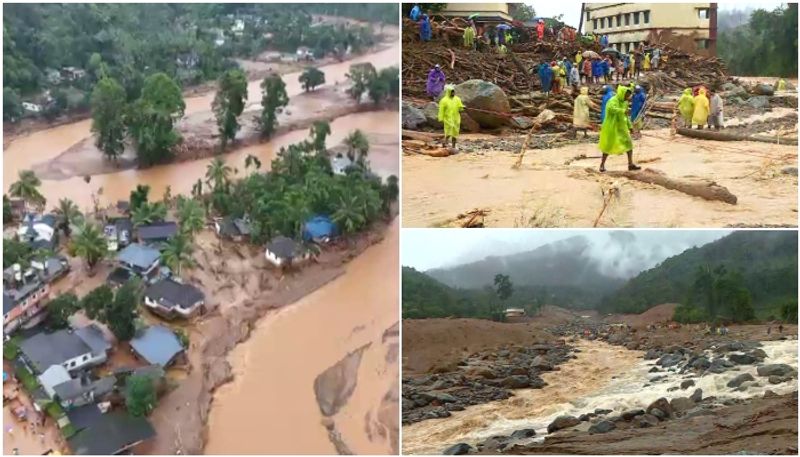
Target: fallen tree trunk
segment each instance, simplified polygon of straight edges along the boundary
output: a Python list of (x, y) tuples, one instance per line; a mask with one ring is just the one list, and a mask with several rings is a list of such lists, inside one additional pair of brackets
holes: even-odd
[(684, 128), (678, 128), (676, 133), (692, 138), (716, 141), (749, 141), (762, 142), (774, 144), (798, 145), (797, 138), (789, 138), (771, 137), (752, 135), (744, 135), (725, 132), (706, 130), (696, 130)]
[(402, 139), (406, 139), (422, 141), (428, 142), (433, 141), (440, 140), (443, 136), (443, 134), (425, 132), (421, 132), (403, 129), (402, 132)]
[[(676, 190), (685, 194), (698, 197), (712, 201), (720, 201), (734, 205), (737, 203), (737, 197), (728, 191), (728, 189), (711, 181), (697, 182), (682, 181), (670, 178), (659, 172), (649, 169), (645, 169), (640, 171), (607, 171), (603, 174), (614, 177), (621, 177), (646, 183), (658, 185), (671, 190)], [(592, 173), (600, 173), (593, 169), (586, 169)]]

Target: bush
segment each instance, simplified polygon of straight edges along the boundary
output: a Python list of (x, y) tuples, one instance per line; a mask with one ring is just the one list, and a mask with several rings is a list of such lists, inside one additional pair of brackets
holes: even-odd
[(674, 321), (682, 323), (699, 323), (708, 320), (708, 316), (705, 310), (691, 305), (679, 305), (675, 310), (673, 317)]

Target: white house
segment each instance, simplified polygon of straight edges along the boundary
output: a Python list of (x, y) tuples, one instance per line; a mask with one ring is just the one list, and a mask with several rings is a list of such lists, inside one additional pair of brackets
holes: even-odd
[(22, 106), (24, 110), (28, 112), (37, 113), (41, 112), (42, 106), (37, 104), (28, 102), (22, 102)]
[(348, 158), (343, 156), (340, 154), (335, 157), (331, 158), (330, 162), (333, 173), (337, 175), (346, 175), (347, 168), (351, 166), (352, 162)]
[(301, 263), (311, 258), (310, 252), (301, 245), (293, 240), (283, 236), (278, 236), (270, 241), (267, 245), (265, 252), (266, 259), (276, 267), (288, 266), (288, 265)]
[(146, 290), (144, 296), (144, 304), (155, 313), (168, 319), (176, 317), (188, 318), (195, 314), (204, 304), (205, 297), (202, 291), (192, 285), (180, 283), (171, 278), (165, 278), (149, 286)]
[(60, 365), (70, 372), (78, 371), (84, 368), (101, 364), (107, 360), (107, 353), (111, 346), (103, 334), (102, 330), (94, 325), (91, 325), (73, 330), (61, 330), (51, 333), (40, 332), (22, 341), (19, 346), (24, 359), (28, 362), (37, 373), (42, 373), (54, 365)]

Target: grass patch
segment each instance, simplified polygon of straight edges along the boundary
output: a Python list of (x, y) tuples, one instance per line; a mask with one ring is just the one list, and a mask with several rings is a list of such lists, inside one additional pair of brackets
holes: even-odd
[(65, 415), (65, 412), (59, 403), (53, 401), (48, 404), (45, 409), (46, 413), (56, 421), (60, 418)]
[(38, 381), (34, 375), (26, 368), (22, 365), (18, 364), (15, 369), (15, 373), (17, 377), (21, 382), (28, 393), (33, 393), (40, 385)]
[(10, 340), (3, 342), (3, 358), (6, 360), (12, 361), (16, 359), (20, 351), (19, 346), (21, 339), (22, 338), (18, 336), (13, 336)]

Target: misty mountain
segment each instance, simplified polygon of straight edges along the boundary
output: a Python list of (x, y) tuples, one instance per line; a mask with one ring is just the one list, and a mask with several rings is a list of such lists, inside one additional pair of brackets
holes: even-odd
[[(429, 270), (426, 274), (442, 283), (455, 288), (470, 289), (479, 289), (492, 284), (495, 274), (508, 274), (516, 287), (525, 287), (536, 286), (578, 288), (590, 291), (597, 297), (615, 290), (623, 285), (626, 278), (620, 277), (618, 267), (626, 261), (626, 253), (622, 249), (620, 256), (614, 259), (604, 258), (586, 237), (577, 236), (545, 245), (530, 251), (504, 256), (491, 256), (479, 261), (456, 266)], [(609, 261), (611, 266), (608, 270), (604, 268)]]
[(732, 29), (745, 24), (749, 21), (751, 13), (755, 10), (751, 7), (744, 7), (743, 9), (723, 10), (718, 10), (717, 19), (717, 27), (720, 32)]
[(793, 302), (796, 307), (798, 288), (797, 278), (798, 270), (797, 256), (798, 248), (798, 236), (796, 231), (739, 231), (703, 246), (688, 249), (682, 253), (669, 258), (653, 268), (642, 272), (626, 284), (603, 299), (601, 309), (606, 312), (640, 313), (656, 305), (669, 302), (684, 302), (699, 267), (704, 266), (714, 267), (722, 265), (729, 270), (739, 271), (743, 276), (745, 286), (750, 292), (757, 317), (779, 316), (777, 310), (781, 304)]

